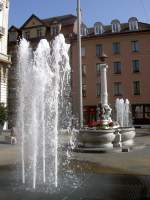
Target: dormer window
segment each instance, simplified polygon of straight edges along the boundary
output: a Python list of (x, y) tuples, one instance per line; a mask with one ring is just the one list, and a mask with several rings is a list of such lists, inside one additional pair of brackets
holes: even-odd
[(96, 35), (103, 34), (104, 30), (102, 23), (98, 22), (97, 21), (94, 25), (94, 34)]
[(86, 36), (87, 34), (87, 28), (83, 23), (81, 26), (81, 34), (82, 36)]
[(132, 31), (137, 31), (139, 27), (138, 26), (138, 21), (136, 17), (133, 17), (128, 20), (129, 26), (129, 30)]
[(114, 20), (111, 22), (112, 30), (113, 33), (120, 32), (121, 30), (121, 26), (120, 21), (116, 19), (117, 20)]

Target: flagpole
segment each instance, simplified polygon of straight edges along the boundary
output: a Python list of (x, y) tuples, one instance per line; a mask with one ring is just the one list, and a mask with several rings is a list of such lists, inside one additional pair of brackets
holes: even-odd
[(77, 0), (77, 41), (78, 57), (78, 72), (79, 84), (78, 88), (79, 104), (79, 124), (81, 129), (83, 126), (83, 106), (82, 91), (82, 67), (81, 52), (81, 13), (80, 4), (80, 0)]

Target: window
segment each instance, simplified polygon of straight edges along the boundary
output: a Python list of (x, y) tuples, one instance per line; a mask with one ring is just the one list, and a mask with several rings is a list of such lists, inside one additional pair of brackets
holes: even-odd
[(26, 31), (24, 34), (26, 35), (24, 35), (27, 40), (30, 38), (30, 31)]
[(100, 83), (97, 83), (96, 86), (96, 95), (98, 98), (101, 94), (101, 87)]
[(16, 32), (12, 31), (14, 32), (9, 32), (9, 40), (10, 42), (18, 40), (17, 39), (17, 32)]
[(132, 63), (132, 67), (133, 73), (138, 73), (140, 70), (140, 61), (138, 60), (133, 60)]
[(42, 35), (42, 29), (37, 29), (37, 37), (41, 37)]
[(135, 105), (133, 106), (134, 110), (133, 114), (134, 114), (133, 118), (134, 117), (137, 119), (142, 119), (143, 117), (144, 110), (143, 109), (143, 105), (142, 105), (138, 104), (140, 105)]
[(132, 112), (135, 125), (136, 124), (150, 124), (150, 104), (135, 104), (133, 105), (132, 106)]
[(96, 66), (96, 70), (97, 76), (100, 76), (100, 63), (97, 63)]
[(138, 52), (139, 50), (139, 43), (136, 39), (136, 41), (131, 41), (131, 47), (133, 52)]
[(136, 95), (140, 95), (140, 81), (134, 81), (133, 84), (133, 94)]
[(102, 23), (98, 22), (97, 21), (94, 25), (94, 31), (95, 35), (102, 34), (103, 34), (104, 30)]
[(122, 68), (121, 63), (122, 62), (114, 62), (113, 65), (114, 70), (114, 74), (121, 74), (122, 69), (120, 68)]
[(1, 75), (1, 81), (4, 83), (8, 82), (7, 81), (7, 76), (8, 72), (7, 68), (2, 68)]
[(114, 96), (122, 96), (122, 83), (120, 82), (114, 82)]
[(84, 63), (82, 66), (82, 75), (85, 76), (86, 76), (86, 65)]
[(86, 88), (86, 84), (82, 84), (82, 93), (83, 97), (86, 97), (87, 95)]
[(112, 45), (112, 50), (114, 54), (119, 54), (120, 52), (120, 43), (118, 42), (114, 42)]
[(145, 105), (145, 118), (150, 120), (150, 105)]
[(121, 30), (121, 25), (119, 20), (116, 19), (111, 22), (112, 30), (113, 33), (120, 32)]
[(99, 57), (102, 55), (103, 50), (103, 46), (101, 44), (97, 44), (96, 47), (96, 56)]
[(82, 36), (86, 36), (87, 34), (87, 28), (85, 27), (81, 27), (81, 34)]
[(59, 32), (59, 26), (57, 25), (52, 25), (50, 29), (52, 37), (53, 35), (57, 35)]
[(6, 0), (6, 8), (10, 7), (9, 6), (9, 0)]
[(82, 47), (81, 50), (81, 54), (83, 58), (85, 55), (85, 47)]
[(3, 7), (3, 3), (1, 1), (0, 3), (0, 11), (2, 11)]
[(134, 31), (138, 30), (138, 21), (136, 17), (133, 17), (128, 20), (129, 25), (129, 29), (130, 31)]

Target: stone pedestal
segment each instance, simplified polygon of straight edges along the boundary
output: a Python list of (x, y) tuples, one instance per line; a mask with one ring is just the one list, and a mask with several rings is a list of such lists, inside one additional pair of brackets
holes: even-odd
[(134, 144), (134, 139), (136, 134), (135, 129), (136, 128), (118, 128), (117, 130), (116, 128), (115, 134), (115, 138), (113, 143), (114, 147), (121, 147), (123, 148), (126, 147), (124, 148), (128, 147), (126, 148), (133, 146)]
[(133, 146), (134, 142), (135, 134), (136, 136), (135, 128), (120, 128), (119, 131), (121, 135), (122, 146), (125, 147), (129, 147)]
[(81, 129), (77, 135), (76, 136), (76, 140), (77, 148), (87, 148), (92, 150), (93, 149), (103, 149), (101, 150), (113, 149), (113, 145), (112, 142), (113, 142), (115, 138), (115, 133), (114, 135), (115, 130), (111, 129), (106, 129), (108, 130), (103, 129), (97, 130), (87, 130)]

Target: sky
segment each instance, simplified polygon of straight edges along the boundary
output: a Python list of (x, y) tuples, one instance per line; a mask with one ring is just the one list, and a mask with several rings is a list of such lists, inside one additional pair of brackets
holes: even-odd
[[(113, 19), (119, 19), (121, 23), (127, 22), (130, 17), (137, 17), (139, 21), (150, 23), (150, 0), (81, 0), (82, 16), (84, 22), (88, 27), (93, 26), (94, 23), (98, 21), (102, 22), (105, 25), (110, 24)], [(9, 27), (12, 25), (19, 27), (33, 14), (37, 15), (38, 17), (42, 19), (51, 17), (56, 16), (68, 14), (72, 14), (76, 15), (76, 4), (77, 0), (10, 0), (9, 23)]]

